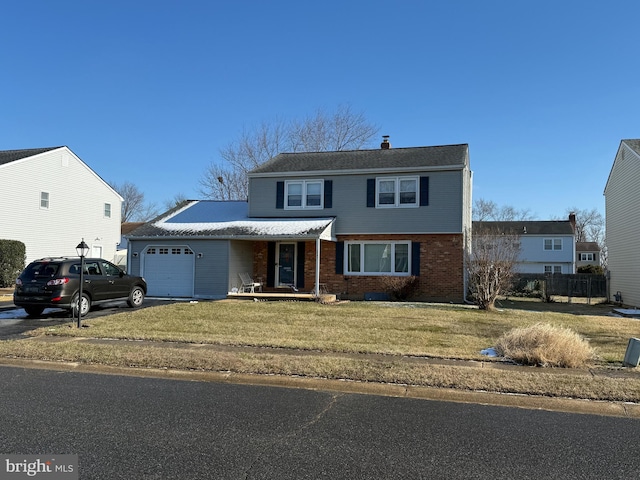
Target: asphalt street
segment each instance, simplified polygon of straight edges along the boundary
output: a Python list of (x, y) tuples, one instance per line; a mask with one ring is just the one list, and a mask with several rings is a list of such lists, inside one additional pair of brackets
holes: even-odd
[(0, 366), (0, 454), (78, 454), (81, 479), (290, 479), (313, 478), (350, 479), (624, 479), (640, 477), (640, 448), (637, 441), (638, 420), (630, 419), (423, 400), (296, 389), (55, 371)]

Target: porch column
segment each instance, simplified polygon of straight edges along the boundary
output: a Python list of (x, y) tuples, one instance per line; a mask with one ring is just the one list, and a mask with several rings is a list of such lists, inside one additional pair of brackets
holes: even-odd
[(315, 296), (319, 298), (320, 292), (319, 293), (320, 278), (320, 242), (321, 242), (320, 238), (316, 238), (316, 257), (315, 280)]

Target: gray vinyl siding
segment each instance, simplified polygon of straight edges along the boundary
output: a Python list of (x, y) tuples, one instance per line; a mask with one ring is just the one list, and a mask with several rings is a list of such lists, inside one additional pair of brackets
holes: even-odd
[[(211, 298), (216, 299), (225, 298), (228, 292), (229, 264), (229, 240), (193, 240), (188, 242), (196, 257), (195, 262), (195, 273), (194, 294), (196, 298)], [(197, 258), (199, 254), (202, 254), (201, 258)]]
[[(470, 193), (463, 197), (465, 171), (458, 170), (454, 171), (418, 172), (406, 172), (358, 175), (359, 174), (303, 177), (294, 177), (286, 176), (286, 180), (320, 179), (333, 181), (332, 208), (313, 210), (289, 210), (276, 208), (276, 194), (277, 182), (285, 180), (272, 177), (262, 178), (254, 177), (250, 179), (249, 217), (319, 217), (336, 216), (335, 235), (376, 233), (387, 234), (402, 233), (406, 234), (437, 233), (461, 233), (463, 228), (463, 216), (465, 212), (462, 203), (464, 198), (470, 198)], [(429, 206), (398, 208), (383, 208), (367, 207), (367, 179), (392, 176), (429, 176)]]
[(640, 306), (640, 257), (638, 250), (640, 235), (640, 174), (640, 155), (634, 152), (622, 142), (614, 163), (605, 191), (606, 224), (608, 256), (608, 269), (610, 273), (610, 295), (620, 291), (625, 305)]

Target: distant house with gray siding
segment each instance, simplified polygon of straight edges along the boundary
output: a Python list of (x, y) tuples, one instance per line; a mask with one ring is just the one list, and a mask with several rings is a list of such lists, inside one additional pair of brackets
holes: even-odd
[(575, 244), (575, 215), (571, 214), (566, 221), (473, 221), (473, 229), (474, 235), (483, 232), (517, 235), (520, 240), (520, 252), (516, 272), (521, 273), (554, 274), (575, 274), (576, 263)]
[(620, 292), (624, 304), (634, 306), (640, 306), (640, 255), (638, 255), (640, 234), (640, 139), (621, 140), (604, 191), (605, 205), (607, 256), (607, 263), (610, 279), (609, 290), (612, 295)]
[(129, 234), (128, 263), (134, 272), (146, 276), (150, 292), (167, 295), (221, 298), (238, 286), (238, 274), (245, 271), (263, 283), (265, 291), (296, 288), (301, 291), (316, 290), (320, 284), (343, 298), (364, 299), (367, 293), (386, 291), (384, 277), (418, 277), (418, 299), (462, 302), (465, 297), (466, 288), (464, 260), (471, 228), (471, 201), (472, 173), (470, 169), (468, 144), (392, 149), (386, 139), (380, 149), (351, 151), (280, 154), (250, 172), (248, 202), (225, 202), (195, 201), (184, 204)]

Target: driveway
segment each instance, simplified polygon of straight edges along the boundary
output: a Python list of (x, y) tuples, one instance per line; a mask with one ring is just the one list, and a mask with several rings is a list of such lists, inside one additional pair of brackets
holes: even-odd
[[(5, 340), (11, 338), (18, 338), (24, 336), (26, 332), (42, 327), (64, 324), (77, 321), (71, 317), (70, 313), (66, 310), (54, 308), (45, 309), (39, 317), (29, 317), (24, 310), (13, 305), (12, 296), (0, 293), (0, 340)], [(90, 319), (113, 314), (123, 311), (130, 311), (131, 309), (125, 301), (115, 301), (92, 307), (91, 311), (82, 319)], [(174, 300), (154, 299), (146, 298), (141, 308), (147, 308), (152, 306), (163, 305), (175, 302)]]

